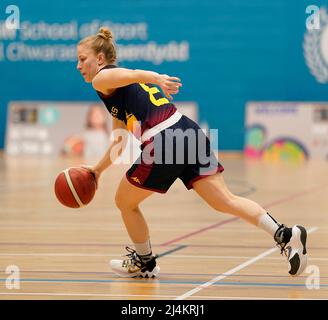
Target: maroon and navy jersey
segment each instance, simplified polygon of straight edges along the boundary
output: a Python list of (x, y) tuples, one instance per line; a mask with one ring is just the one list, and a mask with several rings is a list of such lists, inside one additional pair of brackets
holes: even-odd
[[(97, 91), (97, 93), (113, 117), (123, 121), (126, 125), (128, 130), (132, 133), (139, 139), (144, 131), (162, 122), (170, 117), (176, 111), (176, 107), (166, 99), (157, 87), (151, 84), (134, 83), (130, 85), (116, 89), (113, 94), (107, 96)], [(104, 69), (115, 68), (115, 65), (107, 65)]]

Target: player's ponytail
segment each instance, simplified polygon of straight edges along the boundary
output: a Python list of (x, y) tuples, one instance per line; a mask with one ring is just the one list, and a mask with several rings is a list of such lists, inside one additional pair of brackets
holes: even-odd
[(106, 61), (111, 64), (111, 63), (115, 63), (116, 59), (116, 51), (113, 34), (112, 33), (109, 28), (105, 27), (101, 27), (96, 35), (90, 36), (83, 39), (79, 42), (79, 45), (83, 45), (88, 44), (92, 48), (96, 55), (97, 54), (101, 52), (105, 55)]

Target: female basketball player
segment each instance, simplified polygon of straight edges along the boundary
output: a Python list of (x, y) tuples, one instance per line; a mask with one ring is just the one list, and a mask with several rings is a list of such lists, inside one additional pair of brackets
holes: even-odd
[[(86, 82), (91, 83), (113, 118), (113, 128), (125, 128), (141, 140), (142, 155), (131, 167), (121, 181), (116, 194), (116, 204), (121, 213), (129, 235), (135, 246), (135, 250), (127, 247), (128, 252), (126, 260), (112, 260), (110, 264), (115, 273), (123, 277), (153, 277), (159, 273), (159, 268), (156, 264), (156, 257), (152, 252), (148, 227), (138, 204), (156, 192), (165, 193), (176, 179), (180, 178), (188, 189), (193, 188), (198, 195), (213, 208), (220, 212), (227, 213), (239, 217), (269, 233), (287, 256), (289, 265), (289, 274), (294, 276), (302, 273), (307, 264), (306, 245), (307, 232), (304, 227), (296, 225), (291, 228), (279, 223), (259, 205), (253, 201), (232, 194), (225, 184), (222, 174), (223, 168), (217, 161), (210, 147), (210, 142), (196, 123), (179, 113), (169, 100), (173, 95), (178, 93), (181, 83), (179, 78), (144, 70), (132, 70), (116, 66), (116, 52), (112, 34), (108, 28), (100, 28), (98, 34), (86, 38), (80, 41), (77, 47), (78, 57), (77, 67)], [(89, 169), (95, 176), (97, 181), (103, 171), (109, 167), (119, 155), (113, 157), (113, 151), (121, 141), (115, 139), (99, 163)], [(197, 153), (197, 159), (190, 160), (186, 155)], [(177, 155), (181, 150), (184, 157), (182, 163)], [(187, 138), (193, 137), (184, 144), (187, 132), (192, 133)], [(160, 87), (164, 95), (156, 88)]]

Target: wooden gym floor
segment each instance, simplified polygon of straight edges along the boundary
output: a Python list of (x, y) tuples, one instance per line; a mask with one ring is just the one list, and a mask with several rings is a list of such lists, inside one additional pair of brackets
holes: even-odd
[[(123, 279), (116, 276), (109, 268), (108, 261), (113, 258), (118, 258), (125, 254), (124, 245), (131, 245), (114, 202), (115, 189), (128, 166), (120, 165), (105, 172), (93, 202), (83, 209), (68, 209), (58, 203), (53, 192), (53, 182), (58, 172), (67, 167), (83, 163), (82, 160), (0, 156), (0, 274), (0, 299), (204, 299), (328, 299), (328, 162), (312, 161), (301, 164), (269, 164), (246, 160), (241, 156), (222, 154), (219, 158), (225, 167), (224, 177), (231, 190), (236, 194), (246, 196), (260, 203), (281, 222), (288, 225), (303, 224), (309, 231), (308, 244), (309, 260), (306, 272), (295, 278), (288, 276), (286, 263), (269, 235), (235, 217), (216, 212), (210, 208), (192, 191), (187, 191), (181, 182), (177, 181), (166, 195), (154, 194), (141, 207), (149, 224), (154, 252), (160, 254), (159, 263), (162, 271), (157, 279)], [(20, 282), (13, 281), (13, 275), (19, 275)], [(20, 272), (11, 274), (13, 270)]]

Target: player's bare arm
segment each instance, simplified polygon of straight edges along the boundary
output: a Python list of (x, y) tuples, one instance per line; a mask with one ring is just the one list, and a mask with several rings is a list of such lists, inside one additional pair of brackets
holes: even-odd
[[(112, 165), (115, 160), (120, 157), (126, 146), (127, 142), (127, 138), (128, 132), (124, 123), (116, 118), (112, 118), (113, 126), (112, 134), (114, 139), (109, 146), (107, 151), (99, 162), (95, 166), (87, 167), (87, 169), (91, 171), (94, 175), (96, 180), (98, 186), (98, 181), (102, 172)], [(113, 152), (114, 147), (117, 152)]]
[(165, 74), (159, 74), (155, 72), (151, 71), (139, 70), (134, 70), (123, 68), (117, 68), (113, 69), (108, 69), (102, 70), (93, 78), (92, 83), (94, 89), (103, 93), (106, 94), (112, 89), (126, 86), (135, 83), (151, 83), (157, 85), (161, 88), (163, 92), (169, 99), (173, 99), (172, 94), (176, 94), (179, 92), (179, 88), (182, 86), (181, 81), (178, 77), (172, 77)]

